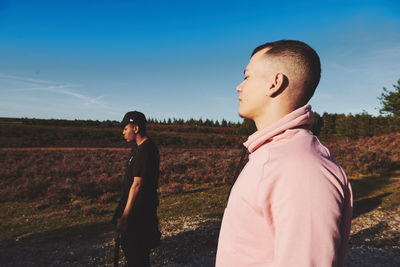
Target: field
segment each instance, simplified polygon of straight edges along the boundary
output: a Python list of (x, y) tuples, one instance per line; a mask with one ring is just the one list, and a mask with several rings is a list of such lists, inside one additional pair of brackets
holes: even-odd
[[(7, 266), (46, 265), (106, 265), (112, 262), (112, 229), (109, 222), (119, 197), (128, 148), (0, 148), (0, 169), (0, 263)], [(193, 253), (205, 256), (204, 264), (208, 265), (207, 259), (215, 253), (216, 238), (218, 233), (219, 221), (241, 151), (239, 148), (189, 148), (161, 146), (160, 206), (159, 211), (163, 233), (163, 245), (152, 254), (153, 265), (162, 266), (166, 264), (184, 264), (193, 260)], [(400, 196), (400, 134), (391, 134), (378, 137), (367, 137), (356, 140), (341, 138), (328, 139), (324, 142), (350, 177), (354, 193), (354, 214), (348, 266), (368, 266), (357, 264), (357, 250), (368, 249), (378, 255), (382, 248), (386, 256), (392, 255), (391, 263), (399, 260), (400, 224), (399, 212)]]

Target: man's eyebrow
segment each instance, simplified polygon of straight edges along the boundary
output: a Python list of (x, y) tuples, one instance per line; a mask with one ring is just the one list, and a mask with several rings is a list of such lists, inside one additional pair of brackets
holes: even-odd
[(247, 68), (244, 70), (244, 76), (246, 74)]

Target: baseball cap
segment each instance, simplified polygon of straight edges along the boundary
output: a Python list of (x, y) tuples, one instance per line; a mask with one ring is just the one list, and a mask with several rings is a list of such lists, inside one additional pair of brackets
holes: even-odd
[(123, 118), (123, 119), (120, 124), (122, 126), (120, 127), (124, 127), (128, 124), (131, 123), (139, 126), (140, 129), (145, 129), (146, 123), (146, 118), (144, 114), (140, 112), (136, 111), (129, 111), (131, 112), (127, 112)]

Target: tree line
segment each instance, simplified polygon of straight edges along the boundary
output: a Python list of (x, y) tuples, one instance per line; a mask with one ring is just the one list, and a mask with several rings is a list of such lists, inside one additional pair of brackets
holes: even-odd
[[(353, 115), (351, 114), (331, 114), (326, 112), (321, 115), (314, 111), (314, 123), (311, 130), (317, 136), (326, 138), (331, 137), (345, 137), (354, 138), (372, 136), (378, 136), (391, 133), (396, 133), (400, 132), (400, 117), (391, 115), (385, 116), (380, 115), (378, 116), (373, 116), (365, 112)], [(241, 125), (241, 133), (250, 134), (256, 130), (254, 123), (245, 119)]]
[(378, 136), (391, 133), (400, 132), (400, 118), (395, 116), (373, 116), (364, 112), (363, 113), (354, 115), (350, 114), (333, 114), (323, 113), (321, 117), (318, 113), (314, 113), (314, 120), (313, 131), (315, 135), (324, 137), (335, 136), (348, 137), (353, 138), (371, 136)]
[[(119, 121), (111, 120), (100, 121), (98, 120), (84, 120), (48, 119), (23, 118), (0, 118), (0, 123), (19, 123), (27, 125), (40, 125), (55, 126), (78, 127), (119, 127)], [(204, 119), (195, 119), (191, 118), (187, 120), (182, 119), (172, 118), (164, 119), (160, 120), (152, 118), (148, 118), (148, 124), (161, 125), (172, 125), (195, 126), (215, 127), (236, 128), (240, 128), (242, 123), (240, 122), (233, 122), (222, 119), (221, 121), (217, 120)]]
[[(314, 111), (314, 124), (312, 130), (315, 135), (325, 137), (334, 136), (338, 136), (354, 138), (369, 136), (376, 136), (396, 132), (400, 132), (400, 117), (392, 115), (380, 116), (373, 116), (365, 112), (358, 114), (331, 114), (326, 112), (321, 115)], [(165, 120), (159, 120), (150, 118), (148, 121), (149, 125), (149, 129), (158, 130), (163, 129), (168, 131), (213, 133), (248, 135), (256, 131), (256, 127), (252, 121), (246, 119), (241, 122), (231, 122), (224, 119), (222, 121), (205, 119), (191, 119), (187, 120), (174, 118)], [(30, 119), (27, 118), (19, 119), (1, 118), (0, 123), (10, 126), (14, 124), (52, 126), (74, 127), (119, 128), (119, 121), (80, 120)], [(223, 132), (221, 128), (227, 128)]]

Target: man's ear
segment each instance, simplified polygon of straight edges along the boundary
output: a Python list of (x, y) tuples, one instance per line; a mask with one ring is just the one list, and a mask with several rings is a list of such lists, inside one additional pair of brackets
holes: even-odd
[(282, 92), (285, 87), (287, 86), (286, 83), (286, 78), (284, 74), (280, 73), (276, 73), (274, 77), (273, 81), (269, 86), (267, 91), (267, 95), (273, 97), (277, 95), (281, 92)]
[(139, 126), (137, 125), (133, 125), (133, 129), (135, 134), (137, 134), (139, 131)]

